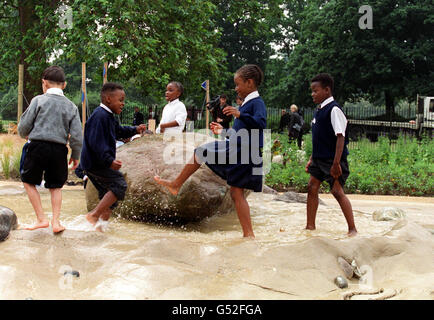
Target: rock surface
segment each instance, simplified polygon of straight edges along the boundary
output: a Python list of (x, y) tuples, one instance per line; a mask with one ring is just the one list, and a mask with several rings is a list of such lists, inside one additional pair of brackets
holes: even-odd
[(340, 257), (338, 257), (338, 263), (340, 267), (344, 273), (346, 278), (349, 279), (351, 279), (353, 276), (354, 275), (353, 268), (350, 263), (347, 262), (344, 258)]
[(10, 232), (10, 230), (15, 230), (18, 226), (17, 217), (13, 210), (3, 206), (0, 206), (0, 241), (1, 241), (5, 240), (8, 236)]
[[(177, 138), (173, 141), (169, 141), (161, 135), (146, 135), (122, 146), (117, 149), (117, 159), (122, 161), (121, 171), (124, 175), (128, 185), (127, 192), (124, 201), (120, 202), (114, 213), (126, 218), (137, 220), (167, 221), (168, 220), (197, 221), (218, 213), (225, 213), (235, 209), (230, 194), (230, 189), (226, 182), (215, 174), (204, 164), (185, 182), (177, 196), (171, 195), (166, 189), (155, 182), (153, 178), (156, 174), (165, 179), (174, 179), (181, 171), (184, 166), (191, 158), (196, 147), (206, 142), (214, 141), (214, 138), (205, 135), (192, 133), (184, 133), (181, 139)], [(86, 189), (87, 210), (92, 210), (98, 202), (97, 190), (89, 182)]]
[(405, 219), (406, 216), (404, 211), (402, 209), (393, 207), (384, 207), (384, 208), (377, 210), (373, 212), (373, 219), (376, 221), (388, 221)]
[[(274, 200), (287, 202), (290, 203), (307, 203), (307, 195), (290, 191), (282, 194), (277, 195), (274, 199)], [(324, 205), (326, 204), (320, 199), (319, 200), (319, 204)]]
[(278, 192), (270, 187), (265, 185), (263, 187), (263, 193), (266, 194), (278, 194)]

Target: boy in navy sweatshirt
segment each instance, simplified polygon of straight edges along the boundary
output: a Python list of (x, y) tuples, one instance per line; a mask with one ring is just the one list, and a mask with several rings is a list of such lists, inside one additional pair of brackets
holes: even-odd
[(113, 208), (115, 208), (118, 200), (123, 200), (126, 192), (127, 186), (126, 182), (122, 174), (119, 170), (122, 166), (122, 162), (116, 159), (116, 140), (129, 138), (146, 130), (146, 126), (142, 124), (139, 126), (121, 126), (114, 116), (114, 114), (120, 114), (124, 106), (125, 97), (125, 93), (121, 85), (114, 83), (105, 83), (101, 91), (101, 104), (91, 115), (85, 125), (83, 147), (81, 157), (80, 165), (98, 191), (100, 201), (96, 207), (86, 215), (86, 219), (99, 231), (103, 231), (108, 222)]
[(334, 99), (332, 95), (334, 80), (329, 74), (322, 73), (314, 77), (311, 81), (311, 87), (313, 102), (320, 105), (314, 114), (312, 122), (312, 143), (313, 151), (305, 169), (311, 175), (308, 185), (307, 214), (307, 222), (306, 229), (311, 230), (315, 230), (315, 220), (318, 207), (318, 195), (321, 182), (325, 180), (329, 183), (333, 195), (338, 202), (346, 219), (348, 226), (348, 235), (353, 236), (357, 234), (351, 204), (344, 192), (343, 187), (349, 175), (349, 169), (347, 159), (348, 151), (347, 147), (348, 141), (348, 137), (346, 133), (347, 120), (341, 108)]

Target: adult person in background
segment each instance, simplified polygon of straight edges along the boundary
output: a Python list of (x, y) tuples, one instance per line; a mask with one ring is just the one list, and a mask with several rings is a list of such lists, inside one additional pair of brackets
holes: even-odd
[(217, 122), (217, 123), (221, 124), (224, 129), (229, 129), (230, 123), (232, 121), (233, 117), (232, 115), (226, 115), (223, 113), (223, 109), (229, 106), (230, 106), (227, 102), (227, 97), (225, 94), (221, 94), (223, 95), (220, 95), (220, 107), (217, 107), (213, 109), (212, 114), (213, 122)]
[(144, 115), (140, 112), (138, 107), (135, 107), (134, 109), (133, 126), (139, 126), (140, 124), (144, 124)]
[(281, 112), (281, 117), (278, 131), (279, 133), (283, 133), (288, 127), (290, 120), (290, 114), (287, 113), (285, 109), (282, 109)]
[(187, 116), (187, 112), (184, 103), (179, 100), (182, 95), (184, 90), (183, 86), (180, 82), (172, 81), (167, 85), (166, 90), (165, 97), (168, 103), (164, 108), (162, 113), (162, 117), (158, 127), (155, 133), (162, 133), (166, 132), (175, 133), (182, 133), (184, 129)]
[(297, 140), (297, 143), (300, 150), (301, 148), (301, 139), (298, 138), (303, 135), (302, 134), (303, 121), (302, 117), (298, 114), (298, 108), (294, 103), (290, 108), (291, 111), (289, 124), (288, 126), (289, 138), (290, 142), (293, 141)]
[(148, 117), (148, 121), (150, 119), (155, 119), (155, 112), (154, 112), (152, 107), (153, 106), (149, 107)]

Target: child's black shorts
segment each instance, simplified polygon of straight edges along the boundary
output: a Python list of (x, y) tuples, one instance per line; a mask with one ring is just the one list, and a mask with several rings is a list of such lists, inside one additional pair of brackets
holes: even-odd
[[(102, 169), (90, 170), (85, 170), (86, 175), (88, 176), (92, 183), (98, 191), (100, 201), (108, 191), (112, 191), (118, 200), (123, 200), (127, 189), (127, 184), (122, 173), (120, 171), (114, 170), (110, 168), (106, 168)], [(114, 209), (117, 205), (117, 201), (109, 208)]]
[[(330, 170), (333, 163), (333, 159), (312, 159), (312, 162), (308, 169), (308, 171), (312, 176), (321, 181), (321, 182), (325, 180), (330, 186), (332, 188), (335, 180), (330, 174)], [(346, 157), (342, 157), (340, 164), (342, 171), (342, 175), (337, 179), (343, 188), (347, 179), (350, 173), (347, 159)]]
[(42, 181), (42, 177), (44, 177), (45, 183), (45, 187), (50, 189), (57, 188), (62, 188), (68, 177), (68, 171), (67, 156), (68, 150), (66, 145), (52, 142), (44, 141), (32, 140), (27, 148), (23, 163), (21, 174), (21, 180), (26, 183), (34, 185), (39, 185)]

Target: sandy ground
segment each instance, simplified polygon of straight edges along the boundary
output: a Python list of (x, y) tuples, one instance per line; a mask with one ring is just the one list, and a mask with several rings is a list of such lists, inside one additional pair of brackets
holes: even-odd
[[(240, 228), (235, 214), (212, 217), (198, 224), (179, 228), (143, 224), (114, 219), (111, 229), (105, 235), (85, 230), (83, 217), (84, 197), (81, 186), (65, 186), (65, 211), (63, 215), (67, 230), (59, 236), (53, 236), (49, 229), (33, 231), (18, 230), (12, 231), (9, 239), (0, 244), (0, 299), (117, 299), (280, 299), (284, 300), (301, 299), (424, 299), (433, 300), (434, 294), (434, 198), (426, 198), (350, 195), (359, 235), (353, 238), (346, 237), (346, 224), (338, 205), (330, 195), (320, 195), (325, 204), (319, 207), (316, 231), (303, 230), (305, 219), (305, 203), (290, 204), (275, 200), (271, 194), (256, 194), (249, 197), (256, 240), (240, 239)], [(0, 182), (0, 204), (15, 208), (21, 223), (31, 222), (34, 216), (30, 211), (24, 194), (17, 194), (22, 184), (13, 182)], [(362, 279), (350, 279), (348, 288), (338, 289), (334, 282), (335, 277), (343, 274), (337, 261), (338, 256), (350, 261), (355, 260), (365, 274)], [(372, 211), (387, 206), (401, 207), (406, 213), (406, 220), (380, 222), (372, 220)], [(80, 271), (80, 278), (65, 280), (63, 274), (65, 267)], [(49, 196), (46, 191), (42, 193), (44, 205), (49, 207)], [(16, 201), (23, 202), (21, 208)]]

